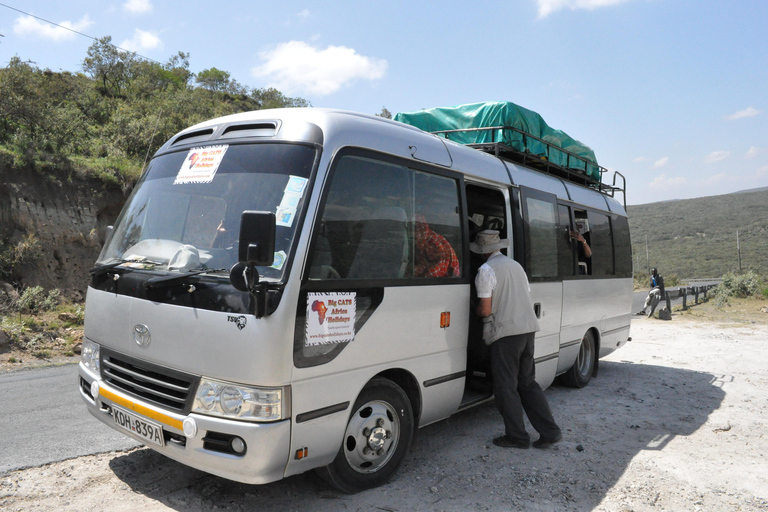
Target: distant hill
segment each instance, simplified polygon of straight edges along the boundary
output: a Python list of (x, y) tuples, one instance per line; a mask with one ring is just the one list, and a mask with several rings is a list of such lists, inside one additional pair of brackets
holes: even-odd
[[(743, 271), (754, 270), (763, 275), (768, 275), (768, 189), (763, 188), (729, 194), (684, 200), (678, 200), (627, 206), (631, 234), (635, 273), (646, 273), (649, 267), (657, 267), (662, 275), (676, 274), (681, 278), (695, 278), (718, 277), (727, 272), (739, 270), (739, 254), (737, 250), (737, 229), (741, 251), (741, 267)], [(646, 236), (648, 256), (646, 261)]]

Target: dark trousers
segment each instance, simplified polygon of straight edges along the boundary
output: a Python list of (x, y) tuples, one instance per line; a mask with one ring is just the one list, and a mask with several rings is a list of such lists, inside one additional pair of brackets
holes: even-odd
[(543, 438), (551, 438), (560, 434), (560, 429), (555, 422), (546, 398), (539, 384), (535, 381), (534, 344), (535, 332), (501, 338), (493, 342), (490, 347), (494, 394), (497, 406), (505, 422), (505, 433), (511, 439), (523, 442), (530, 441), (530, 437), (526, 430), (523, 415), (523, 409), (532, 425)]

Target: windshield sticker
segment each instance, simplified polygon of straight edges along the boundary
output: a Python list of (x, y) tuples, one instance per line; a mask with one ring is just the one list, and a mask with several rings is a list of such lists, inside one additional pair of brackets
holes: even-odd
[(189, 151), (179, 171), (173, 184), (196, 184), (211, 183), (228, 147), (227, 145), (194, 148)]
[(306, 327), (305, 346), (312, 346), (352, 342), (355, 335), (354, 329), (356, 308), (356, 292), (349, 293), (307, 293)]
[(282, 269), (287, 257), (286, 253), (284, 251), (274, 252), (274, 258), (273, 263), (270, 268), (273, 268), (278, 270)]
[(285, 189), (285, 193), (291, 193), (298, 194), (299, 196), (303, 195), (304, 190), (308, 179), (303, 177), (295, 176), (291, 176)]
[(297, 212), (299, 203), (303, 196), (308, 179), (297, 176), (290, 176), (287, 184), (284, 190), (284, 194), (281, 201), (276, 210), (276, 224), (279, 226), (291, 227)]
[(296, 208), (286, 208), (279, 206), (276, 213), (276, 225), (280, 226), (291, 227), (294, 218), (296, 213)]

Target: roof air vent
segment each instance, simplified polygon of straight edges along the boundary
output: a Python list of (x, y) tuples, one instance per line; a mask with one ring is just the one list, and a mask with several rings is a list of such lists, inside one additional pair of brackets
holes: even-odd
[(224, 131), (220, 138), (225, 139), (230, 138), (253, 137), (272, 137), (277, 133), (278, 127), (276, 122), (262, 122), (258, 123), (251, 123), (228, 126)]
[(189, 144), (190, 143), (206, 141), (210, 138), (214, 131), (215, 130), (212, 128), (196, 131), (183, 134), (176, 138), (171, 145), (172, 147), (181, 143)]

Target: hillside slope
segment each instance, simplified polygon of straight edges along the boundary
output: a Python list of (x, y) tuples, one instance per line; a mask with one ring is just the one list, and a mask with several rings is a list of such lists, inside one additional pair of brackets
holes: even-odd
[[(741, 270), (754, 270), (761, 274), (768, 274), (768, 190), (757, 190), (700, 198), (628, 206), (635, 269), (635, 273), (646, 273), (649, 266), (658, 268), (662, 274), (676, 274), (682, 278), (718, 277), (727, 272), (739, 270), (739, 252), (737, 248), (737, 229), (741, 254)], [(646, 236), (648, 255), (646, 260)]]

